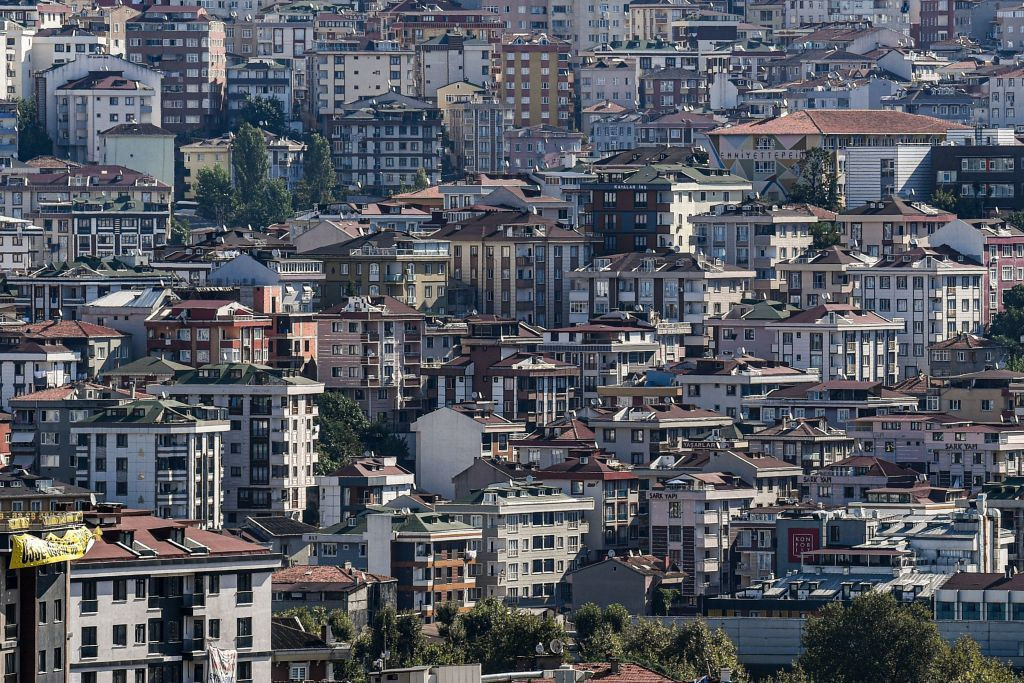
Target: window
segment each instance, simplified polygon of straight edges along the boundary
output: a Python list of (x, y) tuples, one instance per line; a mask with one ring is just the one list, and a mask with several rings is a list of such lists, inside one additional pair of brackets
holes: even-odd
[(112, 643), (114, 647), (127, 647), (127, 624), (117, 624), (112, 626)]

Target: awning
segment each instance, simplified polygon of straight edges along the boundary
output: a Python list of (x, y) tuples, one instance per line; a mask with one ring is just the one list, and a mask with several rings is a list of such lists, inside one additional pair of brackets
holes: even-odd
[(36, 431), (15, 431), (11, 433), (11, 443), (20, 443), (25, 444), (34, 442), (36, 438)]

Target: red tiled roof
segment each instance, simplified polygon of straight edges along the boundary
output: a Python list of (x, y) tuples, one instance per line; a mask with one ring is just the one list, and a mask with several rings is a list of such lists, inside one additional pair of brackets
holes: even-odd
[(383, 580), (390, 580), (390, 577), (384, 577), (355, 569), (347, 569), (343, 567), (326, 565), (297, 565), (276, 571), (272, 576), (272, 584), (289, 586), (294, 590), (300, 590), (304, 587), (323, 591), (325, 584), (336, 586), (354, 586), (361, 583), (377, 582)]
[(858, 135), (943, 134), (952, 129), (966, 129), (970, 127), (931, 117), (895, 111), (875, 110), (831, 110), (809, 111), (802, 110), (788, 115), (729, 127), (723, 127), (710, 131), (708, 135)]
[(48, 321), (29, 324), (20, 330), (26, 336), (50, 338), (78, 338), (101, 337), (121, 337), (126, 336), (119, 331), (106, 326), (75, 320), (61, 320), (59, 321)]
[(199, 529), (182, 522), (155, 517), (147, 512), (128, 510), (122, 512), (117, 524), (102, 527), (103, 537), (97, 540), (83, 558), (76, 561), (82, 563), (123, 560), (135, 563), (147, 561), (149, 555), (140, 557), (118, 545), (120, 531), (132, 531), (137, 542), (156, 552), (154, 559), (163, 559), (175, 557), (191, 557), (190, 553), (179, 546), (169, 542), (161, 530), (177, 527), (184, 528), (186, 538), (208, 548), (211, 556), (222, 555), (269, 555), (270, 551), (262, 546), (242, 540), (232, 535)]

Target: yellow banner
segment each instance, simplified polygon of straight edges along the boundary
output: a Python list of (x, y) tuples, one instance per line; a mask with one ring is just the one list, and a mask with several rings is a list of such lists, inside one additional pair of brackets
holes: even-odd
[(27, 534), (16, 535), (11, 538), (12, 546), (11, 569), (25, 568), (78, 559), (84, 556), (95, 540), (101, 536), (100, 529), (90, 530), (86, 527), (82, 526), (69, 529), (61, 537), (51, 533), (41, 538)]

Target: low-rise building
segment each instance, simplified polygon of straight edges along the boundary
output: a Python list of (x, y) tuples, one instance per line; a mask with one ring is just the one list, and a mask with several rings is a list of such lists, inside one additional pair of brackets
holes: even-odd
[(578, 607), (588, 603), (593, 603), (603, 607), (613, 604), (621, 604), (633, 615), (655, 616), (657, 607), (662, 601), (658, 591), (667, 590), (677, 590), (682, 583), (685, 575), (678, 567), (666, 563), (664, 558), (651, 555), (629, 555), (617, 555), (579, 568), (565, 576), (567, 582), (572, 587), (572, 607)]
[(869, 493), (882, 489), (916, 489), (923, 479), (918, 472), (878, 457), (862, 455), (855, 455), (835, 462), (801, 478), (800, 491), (802, 500), (828, 507), (837, 506), (841, 507), (854, 503), (866, 503), (869, 499)]
[(855, 440), (847, 435), (844, 430), (832, 427), (824, 417), (808, 417), (792, 419), (784, 416), (776, 423), (754, 431), (747, 436), (750, 452), (771, 455), (778, 459), (801, 467), (805, 475), (810, 474), (815, 470), (826, 467), (851, 455), (855, 446)]
[(589, 426), (593, 430), (600, 449), (615, 456), (621, 462), (636, 465), (646, 465), (666, 453), (680, 450), (688, 443), (709, 432), (730, 427), (734, 420), (722, 414), (671, 403), (619, 408), (600, 408), (590, 409)]
[(189, 299), (172, 303), (165, 309), (145, 322), (147, 332), (149, 353), (193, 367), (199, 367), (213, 363), (245, 363), (266, 364), (269, 359), (269, 346), (267, 334), (271, 326), (271, 318), (255, 314), (253, 310), (235, 301), (219, 299)]
[(360, 630), (372, 624), (377, 612), (386, 607), (395, 608), (397, 595), (397, 582), (393, 578), (374, 574), (348, 566), (318, 565), (302, 564), (275, 571), (272, 577), (272, 605), (275, 612), (317, 604), (328, 610), (341, 610), (349, 616), (356, 629)]

